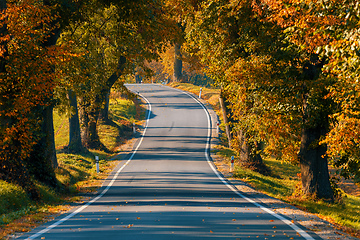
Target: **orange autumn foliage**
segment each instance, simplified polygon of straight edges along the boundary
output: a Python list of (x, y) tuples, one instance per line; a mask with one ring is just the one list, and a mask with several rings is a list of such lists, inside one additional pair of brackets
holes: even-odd
[(57, 46), (47, 47), (43, 47), (43, 42), (48, 38), (51, 31), (51, 22), (55, 20), (58, 16), (53, 16), (50, 8), (35, 0), (26, 0), (19, 2), (9, 2), (2, 16), (1, 27), (6, 30), (1, 37), (1, 45), (4, 69), (0, 74), (0, 117), (1, 121), (0, 128), (0, 178), (9, 181), (14, 181), (26, 188), (29, 180), (24, 161), (40, 136), (35, 133), (39, 126), (39, 120), (36, 116), (36, 107), (48, 104), (45, 100), (51, 95), (57, 81), (60, 77), (56, 71), (53, 71), (55, 65), (59, 65), (66, 59), (67, 52), (66, 48)]

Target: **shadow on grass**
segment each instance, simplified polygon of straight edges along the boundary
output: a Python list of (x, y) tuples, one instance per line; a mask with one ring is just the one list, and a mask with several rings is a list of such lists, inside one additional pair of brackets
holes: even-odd
[(251, 185), (256, 186), (256, 189), (262, 191), (269, 193), (276, 196), (276, 195), (280, 195), (284, 197), (289, 196), (293, 193), (293, 188), (286, 185), (281, 182), (283, 181), (276, 179), (272, 179), (266, 176), (256, 173), (247, 172), (247, 173), (240, 171), (235, 171), (234, 176), (236, 178), (246, 178), (246, 182), (250, 183)]
[[(114, 153), (119, 146), (123, 144), (126, 140), (130, 139), (133, 135), (133, 130), (132, 123), (127, 120), (121, 119), (117, 121), (110, 120), (105, 122), (102, 122), (103, 128), (104, 133), (106, 133), (106, 131), (110, 131), (109, 132), (108, 134), (103, 134), (104, 141), (107, 142), (113, 142), (113, 145), (107, 145), (108, 150), (109, 149), (110, 153)], [(109, 140), (109, 138), (113, 138), (114, 140), (113, 141)]]

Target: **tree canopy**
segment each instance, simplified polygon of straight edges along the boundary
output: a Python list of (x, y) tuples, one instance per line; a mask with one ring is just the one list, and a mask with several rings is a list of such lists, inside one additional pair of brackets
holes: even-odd
[[(343, 173), (357, 175), (358, 169), (355, 155), (356, 149), (356, 115), (348, 116), (354, 109), (358, 94), (353, 91), (351, 107), (343, 103), (348, 102), (349, 86), (353, 89), (357, 84), (356, 78), (352, 78), (355, 68), (352, 64), (357, 62), (358, 56), (356, 55), (358, 40), (356, 36), (358, 25), (356, 14), (352, 10), (357, 8), (352, 1), (272, 1), (249, 1), (203, 1), (188, 30), (189, 48), (193, 53), (198, 55), (207, 67), (207, 71), (225, 91), (230, 107), (234, 125), (233, 132), (244, 132), (249, 143), (256, 141), (265, 142), (265, 153), (282, 159), (300, 163), (302, 167), (303, 190), (309, 194), (332, 199), (332, 193), (328, 183), (327, 153)], [(318, 182), (315, 186), (311, 186), (312, 182)], [(348, 148), (350, 142), (355, 143)], [(241, 138), (234, 138), (237, 142)], [(316, 175), (322, 172), (321, 177)], [(346, 45), (347, 51), (342, 47)]]
[[(174, 76), (184, 82), (201, 71), (212, 78), (221, 90), (228, 110), (233, 135), (231, 144), (240, 152), (246, 152), (245, 161), (256, 160), (261, 155), (271, 156), (300, 165), (304, 193), (332, 200), (333, 194), (329, 180), (328, 161), (344, 176), (360, 180), (360, 158), (359, 62), (359, 4), (352, 0), (305, 1), (293, 0), (205, 0), (201, 1), (145, 0), (134, 1), (66, 0), (0, 0), (0, 39), (0, 178), (20, 184), (36, 197), (36, 193), (29, 177), (35, 172), (53, 171), (57, 161), (46, 159), (42, 170), (31, 168), (39, 159), (31, 153), (36, 149), (45, 157), (42, 141), (54, 141), (44, 130), (44, 123), (52, 120), (52, 106), (61, 105), (73, 115), (75, 106), (69, 106), (68, 95), (76, 94), (79, 105), (83, 139), (96, 137), (96, 126), (101, 108), (105, 107), (109, 90), (121, 76), (132, 74), (140, 68), (145, 69), (153, 67), (167, 77)], [(84, 146), (95, 147), (100, 145), (92, 145), (87, 142)]]

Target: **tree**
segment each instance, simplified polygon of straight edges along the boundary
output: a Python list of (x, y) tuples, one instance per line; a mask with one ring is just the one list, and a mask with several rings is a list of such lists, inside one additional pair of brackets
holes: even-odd
[(1, 178), (9, 181), (16, 182), (26, 190), (34, 200), (39, 197), (30, 176), (37, 168), (41, 174), (33, 175), (41, 180), (45, 176), (47, 183), (51, 182), (56, 184), (51, 163), (47, 161), (36, 164), (29, 160), (30, 153), (43, 135), (39, 134), (42, 112), (37, 110), (48, 107), (47, 100), (51, 95), (54, 84), (54, 80), (58, 77), (54, 71), (47, 71), (55, 64), (60, 63), (64, 55), (64, 49), (53, 46), (47, 46), (42, 44), (48, 40), (49, 33), (53, 30), (51, 22), (56, 18), (51, 13), (51, 9), (37, 1), (26, 1), (9, 3), (3, 16), (6, 16), (3, 27), (7, 29), (5, 39), (3, 65), (1, 76), (1, 110), (0, 115), (2, 119), (1, 130)]
[[(13, 79), (9, 79), (6, 77), (9, 58), (9, 54), (8, 45), (10, 40), (9, 35), (9, 31), (7, 22), (9, 21), (8, 12), (9, 12), (6, 1), (0, 1), (0, 10), (2, 18), (0, 24), (0, 58), (1, 94), (0, 99), (1, 103), (0, 114), (0, 136), (2, 140), (1, 142), (0, 163), (0, 179), (10, 182), (14, 182), (23, 187), (32, 199), (38, 199), (39, 195), (31, 179), (23, 161), (25, 153), (20, 150), (19, 145), (24, 142), (27, 146), (31, 145), (25, 138), (22, 142), (19, 136), (20, 132), (16, 132), (16, 127), (20, 125), (21, 118), (18, 120), (15, 115), (7, 111), (12, 109), (16, 103), (16, 102), (12, 100), (16, 93), (14, 88), (8, 87)], [(13, 82), (12, 85), (17, 85), (17, 82)]]
[[(156, 59), (158, 56), (158, 52), (162, 50), (163, 44), (171, 34), (165, 31), (170, 29), (173, 23), (166, 18), (163, 12), (161, 2), (145, 1), (145, 0), (133, 5), (118, 6), (117, 3), (109, 4), (107, 7), (101, 8), (96, 4), (87, 7), (83, 12), (83, 16), (84, 22), (71, 24), (62, 37), (61, 42), (72, 41), (76, 44), (78, 53), (85, 52), (77, 61), (69, 64), (68, 69), (76, 73), (73, 76), (80, 74), (86, 80), (81, 83), (76, 80), (72, 87), (77, 94), (79, 100), (80, 116), (82, 131), (82, 140), (85, 147), (94, 148), (103, 148), (98, 136), (96, 127), (99, 119), (103, 120), (107, 120), (106, 115), (108, 111), (108, 98), (111, 88), (122, 74), (131, 72), (131, 68), (138, 65), (144, 66), (144, 59)], [(135, 15), (128, 15), (128, 6)]]
[(173, 72), (172, 77), (172, 81), (176, 82), (180, 82), (184, 81), (183, 70), (183, 63), (182, 46), (184, 42), (184, 33), (186, 25), (186, 20), (190, 13), (190, 9), (192, 8), (190, 1), (178, 1), (168, 0), (164, 2), (166, 5), (170, 15), (176, 24), (177, 29), (175, 33), (174, 37), (171, 42), (173, 49), (172, 65)]
[[(344, 13), (349, 6), (346, 1), (333, 1), (317, 3), (310, 2), (300, 3), (296, 1), (285, 1), (279, 2), (273, 1), (268, 4), (267, 9), (271, 13), (267, 16), (267, 20), (280, 26), (286, 34), (287, 38), (290, 43), (300, 47), (302, 60), (299, 67), (302, 67), (302, 121), (301, 143), (299, 155), (302, 177), (303, 191), (307, 194), (313, 194), (317, 197), (324, 198), (333, 199), (333, 192), (328, 181), (329, 176), (325, 142), (321, 142), (321, 139), (328, 135), (329, 129), (329, 117), (335, 109), (331, 98), (327, 97), (330, 88), (336, 83), (336, 79), (323, 73), (323, 68), (327, 59), (334, 57), (328, 54), (321, 53), (321, 49), (325, 49), (338, 41), (337, 37), (333, 33), (333, 29), (343, 28), (346, 18)], [(286, 8), (286, 12), (281, 10)]]
[[(48, 89), (48, 94), (44, 100), (45, 104), (43, 105), (38, 105), (36, 110), (33, 112), (37, 112), (37, 117), (41, 123), (41, 128), (38, 133), (40, 137), (37, 141), (27, 161), (31, 172), (40, 181), (54, 188), (58, 187), (57, 181), (55, 176), (54, 169), (58, 167), (55, 145), (53, 119), (53, 111), (55, 103), (54, 101), (53, 90), (58, 83), (56, 79), (47, 78), (52, 87)], [(75, 1), (65, 2), (62, 0), (44, 0), (42, 3), (44, 7), (50, 9), (49, 15), (53, 17), (46, 23), (50, 30), (41, 43), (42, 47), (48, 48), (55, 47), (63, 28), (69, 23), (70, 19), (74, 19), (78, 16), (72, 12), (74, 12), (74, 8), (79, 6)], [(46, 73), (50, 76), (56, 72), (56, 65), (61, 65), (54, 63), (48, 66)]]
[[(334, 43), (334, 34), (332, 29), (336, 29), (343, 25), (343, 14), (338, 14), (349, 6), (341, 7), (341, 3), (335, 1), (321, 2), (288, 0), (290, 1), (225, 1), (207, 2), (202, 5), (188, 31), (190, 49), (199, 55), (207, 66), (209, 74), (228, 91), (231, 109), (238, 122), (235, 127), (245, 135), (248, 141), (255, 143), (261, 141), (266, 143), (265, 153), (296, 162), (298, 161), (301, 167), (303, 188), (305, 194), (333, 201), (333, 192), (330, 185), (325, 143), (321, 141), (329, 131), (329, 116), (335, 108), (332, 100), (328, 98), (330, 89), (334, 84), (334, 78), (329, 76), (323, 69), (329, 56), (319, 51)], [(256, 151), (256, 143), (252, 147)]]
[(338, 2), (331, 2), (332, 9), (336, 10), (338, 18), (342, 20), (341, 23), (335, 26), (330, 33), (333, 41), (320, 50), (320, 54), (328, 56), (328, 62), (325, 66), (324, 70), (334, 79), (334, 84), (328, 88), (329, 92), (327, 98), (333, 99), (337, 107), (336, 111), (330, 115), (330, 130), (323, 142), (329, 146), (328, 150), (328, 154), (333, 165), (338, 170), (339, 174), (347, 178), (353, 178), (356, 182), (360, 181), (360, 160), (359, 138), (360, 134), (359, 129), (359, 83), (359, 36), (359, 15), (358, 17), (359, 6), (356, 1), (340, 1)]
[(68, 96), (69, 102), (71, 109), (71, 114), (69, 118), (69, 143), (67, 147), (67, 149), (69, 153), (80, 153), (84, 151), (84, 148), (82, 144), (81, 138), (81, 134), (79, 118), (79, 114), (76, 94), (72, 89), (68, 90)]

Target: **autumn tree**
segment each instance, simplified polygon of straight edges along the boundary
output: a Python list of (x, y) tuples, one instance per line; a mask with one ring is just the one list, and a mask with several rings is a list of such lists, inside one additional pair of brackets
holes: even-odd
[[(305, 194), (330, 200), (334, 199), (329, 180), (328, 166), (326, 154), (327, 146), (322, 140), (330, 130), (329, 117), (337, 108), (329, 94), (337, 79), (323, 71), (335, 54), (326, 54), (326, 49), (339, 43), (333, 29), (342, 29), (346, 10), (349, 6), (343, 7), (339, 1), (330, 1), (323, 3), (308, 1), (250, 1), (232, 1), (205, 2), (197, 13), (195, 20), (187, 31), (193, 52), (197, 53), (208, 66), (208, 70), (228, 94), (228, 101), (236, 121), (234, 128), (251, 145), (254, 152), (258, 152), (256, 142), (265, 141), (265, 153), (299, 163), (301, 168), (303, 190)], [(328, 137), (328, 142), (333, 138)]]
[[(253, 21), (250, 2), (244, 2), (240, 4), (227, 5), (225, 1), (216, 3), (204, 3), (196, 13), (194, 21), (189, 25), (188, 34), (189, 39), (187, 48), (194, 54), (198, 54), (208, 68), (205, 68), (210, 76), (216, 80), (218, 86), (222, 88), (221, 98), (223, 103), (223, 109), (230, 108), (229, 117), (232, 123), (232, 131), (236, 136), (233, 137), (231, 146), (238, 146), (243, 162), (254, 167), (260, 171), (267, 172), (266, 167), (262, 164), (262, 160), (258, 152), (260, 148), (259, 139), (255, 130), (250, 130), (251, 119), (255, 121), (257, 112), (253, 112), (253, 118), (248, 118), (247, 114), (251, 112), (250, 108), (261, 102), (254, 98), (250, 98), (247, 92), (252, 90), (248, 85), (252, 73), (244, 74), (248, 71), (236, 69), (241, 66), (251, 66), (246, 63), (246, 59), (250, 59), (251, 51), (254, 51), (256, 42), (251, 39), (264, 27)], [(239, 101), (243, 101), (244, 105), (238, 105)], [(259, 58), (252, 66), (259, 63)], [(248, 120), (247, 124), (242, 120)], [(236, 11), (231, 8), (237, 7)]]
[(95, 3), (83, 11), (83, 21), (70, 24), (67, 30), (62, 37), (61, 42), (73, 41), (77, 47), (77, 52), (84, 53), (78, 60), (69, 64), (68, 68), (75, 79), (77, 74), (82, 78), (82, 82), (74, 79), (72, 87), (79, 100), (80, 115), (82, 130), (82, 141), (84, 146), (90, 148), (104, 148), (99, 139), (96, 126), (99, 119), (106, 122), (108, 119), (108, 104), (110, 91), (112, 87), (122, 74), (132, 72), (132, 69), (137, 66), (144, 66), (144, 60), (156, 59), (163, 46), (163, 44), (173, 31), (169, 31), (173, 28), (173, 23), (163, 11), (161, 2), (146, 1), (145, 0), (135, 4), (106, 3), (100, 5)]
[(170, 43), (172, 48), (170, 52), (172, 53), (171, 61), (172, 77), (172, 81), (176, 82), (180, 82), (185, 81), (183, 74), (183, 61), (184, 57), (183, 55), (182, 46), (185, 40), (184, 38), (185, 34), (185, 30), (187, 22), (187, 18), (189, 17), (191, 13), (192, 5), (190, 1), (182, 1), (166, 0), (164, 2), (169, 13), (172, 19), (176, 24), (177, 29), (176, 33)]
[[(36, 111), (37, 113), (37, 117), (41, 123), (41, 127), (38, 133), (41, 137), (37, 140), (36, 144), (27, 161), (27, 162), (31, 164), (31, 168), (35, 176), (41, 181), (52, 187), (57, 187), (57, 181), (55, 177), (54, 170), (58, 165), (56, 156), (55, 145), (53, 121), (53, 110), (55, 105), (53, 88), (60, 82), (55, 78), (48, 78), (48, 81), (53, 87), (49, 89), (49, 93), (44, 101), (46, 105), (38, 105)], [(49, 15), (53, 18), (46, 24), (50, 29), (47, 35), (41, 43), (42, 47), (46, 47), (51, 48), (56, 47), (56, 44), (60, 36), (62, 30), (69, 22), (78, 18), (77, 10), (80, 5), (78, 1), (50, 0), (39, 1), (46, 8), (50, 9)], [(56, 68), (58, 64), (54, 62), (53, 64), (48, 66), (46, 72), (49, 76), (56, 72)]]
[(12, 20), (11, 12), (14, 11), (13, 6), (8, 7), (6, 1), (1, 1), (0, 4), (1, 17), (0, 22), (0, 73), (1, 85), (0, 107), (0, 131), (1, 141), (0, 164), (0, 179), (10, 182), (14, 182), (23, 187), (32, 199), (38, 199), (39, 195), (31, 179), (24, 162), (27, 152), (22, 149), (24, 145), (27, 149), (31, 148), (32, 133), (25, 130), (17, 129), (18, 127), (31, 126), (27, 120), (20, 117), (16, 113), (18, 109), (14, 109), (19, 104), (16, 98), (18, 97), (17, 88), (21, 87), (21, 84), (17, 81), (8, 77), (8, 69), (12, 62), (10, 62), (9, 56), (12, 56), (12, 51), (9, 52), (10, 33), (12, 33), (11, 25), (8, 24), (9, 20)]
[[(329, 177), (327, 155), (327, 147), (326, 142), (321, 141), (325, 136), (329, 136), (330, 127), (329, 117), (338, 109), (334, 102), (334, 98), (329, 97), (329, 91), (335, 86), (339, 80), (338, 76), (329, 75), (328, 72), (323, 70), (328, 61), (333, 61), (335, 55), (324, 50), (343, 41), (338, 34), (347, 22), (348, 10), (353, 3), (345, 1), (336, 1), (320, 2), (307, 1), (303, 3), (296, 1), (275, 1), (267, 3), (266, 7), (268, 12), (266, 15), (263, 8), (263, 16), (267, 16), (266, 20), (281, 27), (286, 35), (289, 43), (299, 47), (301, 52), (298, 68), (302, 67), (301, 84), (303, 88), (301, 94), (302, 98), (302, 121), (301, 142), (299, 155), (302, 177), (303, 191), (307, 194), (313, 194), (317, 197), (332, 199), (332, 192), (327, 179)], [(261, 11), (259, 6), (257, 6), (257, 10)]]
[[(21, 186), (34, 198), (39, 197), (33, 184), (30, 175), (53, 186), (57, 185), (52, 165), (48, 160), (37, 162), (28, 160), (32, 157), (30, 154), (40, 139), (44, 137), (40, 132), (42, 125), (42, 108), (46, 108), (49, 103), (46, 99), (51, 98), (54, 80), (58, 78), (55, 71), (49, 71), (54, 64), (58, 64), (64, 59), (63, 49), (53, 46), (44, 45), (53, 29), (52, 23), (57, 17), (51, 14), (52, 9), (37, 1), (27, 0), (29, 1), (15, 2), (9, 1), (4, 16), (2, 28), (6, 29), (4, 37), (2, 66), (1, 77), (1, 110), (0, 114), (2, 119), (1, 124), (1, 178), (5, 180), (15, 182)], [(39, 170), (38, 174), (33, 174)]]
[(328, 62), (325, 66), (324, 71), (334, 78), (334, 84), (328, 87), (328, 94), (326, 97), (333, 100), (336, 104), (336, 111), (330, 117), (330, 130), (323, 142), (328, 145), (328, 154), (333, 165), (341, 175), (347, 178), (351, 178), (358, 182), (360, 181), (360, 160), (359, 138), (360, 134), (359, 130), (359, 105), (360, 101), (359, 96), (359, 65), (360, 61), (359, 46), (360, 41), (359, 30), (359, 4), (355, 1), (332, 1), (326, 6), (336, 13), (338, 18), (341, 19), (341, 24), (336, 25), (328, 33), (333, 41), (331, 41), (324, 47), (319, 50), (319, 54), (327, 56)]

